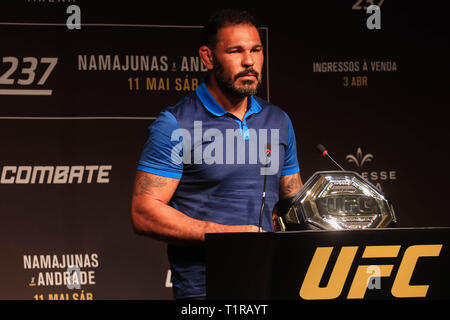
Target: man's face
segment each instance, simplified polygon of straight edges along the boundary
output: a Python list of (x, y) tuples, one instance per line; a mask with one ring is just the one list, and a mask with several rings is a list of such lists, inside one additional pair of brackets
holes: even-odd
[(217, 42), (215, 50), (213, 50), (214, 58), (214, 75), (219, 86), (227, 92), (242, 97), (256, 94), (261, 83), (262, 75), (262, 69), (264, 58), (263, 53), (263, 49), (258, 31), (253, 25), (244, 24), (226, 26), (220, 29), (217, 35)]

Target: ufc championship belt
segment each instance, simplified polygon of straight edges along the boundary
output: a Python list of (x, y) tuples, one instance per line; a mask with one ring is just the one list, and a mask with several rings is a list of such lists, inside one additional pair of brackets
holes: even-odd
[(281, 231), (313, 229), (332, 230), (358, 230), (372, 228), (383, 228), (397, 221), (392, 205), (385, 195), (369, 182), (362, 178), (358, 173), (350, 171), (321, 171), (315, 173), (304, 185), (298, 193), (290, 198), (279, 201), (277, 205), (279, 217), (278, 221)]

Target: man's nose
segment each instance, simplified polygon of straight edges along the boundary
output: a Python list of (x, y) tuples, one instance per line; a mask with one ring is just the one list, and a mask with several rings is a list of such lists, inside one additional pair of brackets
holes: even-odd
[(250, 67), (254, 65), (255, 61), (253, 55), (249, 52), (245, 52), (244, 54), (242, 63), (244, 67)]

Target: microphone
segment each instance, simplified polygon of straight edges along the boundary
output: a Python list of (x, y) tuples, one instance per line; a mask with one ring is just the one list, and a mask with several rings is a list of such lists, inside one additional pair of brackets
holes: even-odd
[(316, 149), (323, 155), (321, 156), (326, 156), (334, 162), (336, 166), (337, 166), (341, 169), (339, 170), (345, 171), (329, 154), (328, 150), (322, 144), (318, 144), (316, 147)]
[(265, 203), (266, 195), (266, 185), (267, 173), (267, 169), (269, 161), (268, 161), (271, 154), (271, 145), (272, 144), (268, 143), (265, 148), (266, 160), (265, 167), (266, 173), (264, 176), (264, 180), (262, 197), (262, 201), (260, 210), (259, 223), (259, 232), (261, 232), (263, 231), (262, 226), (263, 212)]

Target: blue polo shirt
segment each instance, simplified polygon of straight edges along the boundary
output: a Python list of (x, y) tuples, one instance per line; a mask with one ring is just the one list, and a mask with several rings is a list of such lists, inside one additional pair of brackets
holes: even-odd
[[(148, 129), (148, 136), (138, 166), (138, 170), (181, 180), (170, 202), (171, 206), (192, 218), (230, 225), (258, 225), (264, 179), (267, 175), (266, 190), (266, 199), (263, 217), (263, 230), (273, 231), (271, 219), (273, 207), (278, 200), (279, 180), (281, 175), (293, 174), (299, 171), (295, 137), (291, 121), (285, 112), (266, 101), (254, 96), (249, 97), (248, 109), (242, 121), (222, 108), (215, 100), (208, 90), (203, 82), (196, 91), (186, 96), (175, 105), (164, 109)], [(203, 245), (187, 246), (179, 246), (168, 244), (168, 255), (171, 268), (174, 295), (176, 299), (206, 295), (205, 282), (205, 261)], [(267, 157), (265, 151), (271, 148), (271, 155)]]

